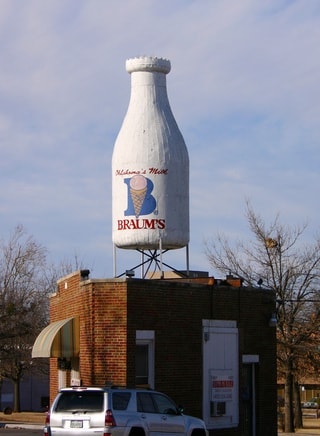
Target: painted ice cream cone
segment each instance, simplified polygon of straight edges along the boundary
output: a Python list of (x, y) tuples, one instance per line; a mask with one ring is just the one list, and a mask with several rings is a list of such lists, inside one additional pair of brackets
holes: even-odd
[(130, 181), (130, 192), (134, 207), (135, 214), (136, 218), (138, 218), (140, 214), (143, 203), (146, 195), (147, 189), (147, 181), (145, 177), (140, 175), (139, 175), (132, 177)]

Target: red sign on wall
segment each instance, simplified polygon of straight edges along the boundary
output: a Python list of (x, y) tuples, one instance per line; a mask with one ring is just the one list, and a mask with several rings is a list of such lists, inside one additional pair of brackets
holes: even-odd
[(225, 388), (230, 387), (228, 388), (233, 388), (234, 384), (233, 380), (213, 380), (212, 387), (215, 388)]
[(211, 401), (217, 402), (226, 401), (232, 401), (234, 393), (234, 380), (232, 375), (228, 376), (229, 375), (221, 375), (219, 376), (213, 376), (212, 378), (211, 397)]

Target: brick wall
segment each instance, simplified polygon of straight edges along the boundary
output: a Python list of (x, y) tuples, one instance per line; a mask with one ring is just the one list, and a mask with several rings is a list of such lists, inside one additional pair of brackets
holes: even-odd
[[(82, 385), (102, 385), (109, 381), (122, 385), (126, 385), (127, 339), (126, 283), (101, 280), (89, 281), (81, 281), (80, 271), (59, 280), (57, 292), (50, 300), (50, 321), (52, 322), (70, 317), (80, 317), (80, 371)], [(58, 391), (58, 380), (57, 359), (51, 359), (50, 368), (50, 397), (52, 401)]]
[[(81, 375), (88, 383), (90, 380), (91, 367), (89, 361), (89, 357), (91, 350), (90, 346), (91, 339), (90, 334), (91, 330), (91, 292), (81, 292), (79, 287), (80, 277), (80, 271), (58, 280), (57, 291), (50, 299), (50, 322), (61, 320), (71, 317), (80, 317), (80, 345)], [(50, 361), (50, 397), (51, 401), (56, 395), (58, 387), (58, 380), (57, 359), (52, 358)]]
[(96, 281), (92, 284), (93, 292), (92, 321), (94, 326), (92, 359), (93, 371), (93, 384), (98, 384), (102, 385), (108, 382), (118, 385), (127, 385), (127, 371), (126, 367), (127, 361), (127, 291), (125, 282), (100, 281)]
[[(132, 279), (87, 280), (81, 282), (80, 271), (59, 280), (57, 293), (50, 300), (51, 322), (77, 315), (80, 319), (80, 370), (83, 385), (102, 385), (106, 382), (121, 385), (135, 385), (135, 358), (136, 330), (155, 330), (155, 388), (172, 396), (178, 404), (183, 404), (187, 413), (202, 417), (202, 319), (236, 320), (239, 332), (240, 393), (241, 387), (242, 366), (241, 355), (246, 354), (260, 355), (259, 370), (257, 374), (258, 386), (258, 421), (259, 436), (276, 434), (276, 360), (275, 329), (268, 327), (268, 321), (274, 309), (273, 295), (261, 289), (250, 289), (228, 285), (218, 286), (208, 279), (211, 284), (177, 281)], [(57, 359), (51, 359), (50, 386), (51, 401), (57, 393)], [(215, 430), (214, 435), (239, 435), (239, 428), (228, 432)], [(240, 413), (243, 406), (240, 400)]]
[[(181, 283), (167, 282), (156, 280), (132, 280), (128, 285), (128, 325), (130, 333), (139, 330), (155, 330), (155, 388), (172, 396), (178, 404), (183, 404), (186, 410), (201, 417), (202, 403), (202, 319), (207, 318), (210, 312), (209, 303), (210, 290), (198, 284), (193, 285)], [(135, 375), (133, 367), (127, 377), (133, 384)], [(132, 336), (130, 351), (130, 355), (134, 355), (135, 340)]]

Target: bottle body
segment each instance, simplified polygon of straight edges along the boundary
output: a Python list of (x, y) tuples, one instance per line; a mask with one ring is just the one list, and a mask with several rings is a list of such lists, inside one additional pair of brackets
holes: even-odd
[(166, 75), (170, 70), (170, 62), (163, 59), (146, 57), (129, 59), (126, 64), (127, 71), (131, 74), (131, 94), (128, 109), (114, 146), (112, 161), (112, 196), (113, 242), (118, 248), (139, 249), (158, 249), (160, 244), (163, 249), (174, 249), (186, 246), (189, 241), (189, 159), (186, 145), (170, 108), (166, 87)]

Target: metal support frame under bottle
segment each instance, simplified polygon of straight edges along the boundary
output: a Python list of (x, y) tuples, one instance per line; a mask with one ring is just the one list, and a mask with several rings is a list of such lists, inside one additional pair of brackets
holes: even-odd
[[(182, 272), (171, 266), (163, 261), (163, 255), (170, 250), (168, 249), (162, 250), (162, 242), (160, 237), (159, 244), (159, 249), (147, 250), (137, 249), (135, 250), (141, 254), (141, 261), (140, 263), (118, 275), (117, 276), (116, 256), (116, 252), (117, 248), (114, 244), (113, 263), (113, 273), (114, 277), (119, 278), (124, 276), (131, 277), (135, 276), (134, 271), (141, 267), (141, 278), (146, 278), (150, 271), (151, 265), (155, 267), (155, 271), (160, 271), (160, 278), (163, 279), (164, 277), (164, 272), (163, 267), (167, 267), (171, 271), (175, 272), (181, 276), (189, 277), (189, 244), (182, 248), (186, 248), (186, 272)], [(148, 277), (152, 278), (152, 275)]]

